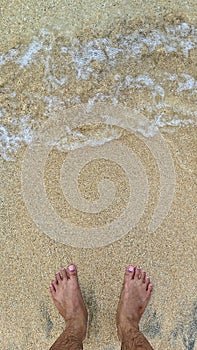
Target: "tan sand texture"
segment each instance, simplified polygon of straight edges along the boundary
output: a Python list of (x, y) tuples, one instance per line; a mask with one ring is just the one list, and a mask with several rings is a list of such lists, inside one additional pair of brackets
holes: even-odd
[(141, 322), (141, 329), (155, 349), (195, 350), (197, 306), (196, 291), (196, 161), (195, 157), (196, 141), (195, 117), (196, 99), (195, 2), (135, 2), (125, 1), (91, 2), (86, 0), (81, 2), (48, 1), (44, 3), (26, 1), (2, 2), (0, 79), (1, 121), (0, 147), (1, 155), (0, 164), (1, 174), (0, 197), (1, 219), (1, 309), (1, 348), (7, 350), (48, 349), (64, 328), (64, 324), (51, 300), (49, 285), (56, 271), (72, 262), (77, 265), (81, 289), (89, 311), (89, 331), (83, 349), (116, 350), (120, 348), (116, 332), (115, 317), (124, 271), (127, 264), (141, 265), (151, 277), (154, 289), (151, 301)]

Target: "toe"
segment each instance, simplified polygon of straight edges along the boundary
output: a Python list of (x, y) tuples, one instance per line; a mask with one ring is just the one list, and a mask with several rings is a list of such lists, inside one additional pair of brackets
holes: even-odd
[(145, 279), (146, 290), (147, 290), (150, 283), (150, 279), (147, 275)]
[(135, 270), (135, 274), (134, 279), (138, 279), (137, 280), (141, 278), (141, 268), (138, 266), (136, 266)]
[(141, 272), (142, 282), (145, 283), (146, 275), (146, 273), (143, 269)]
[(131, 281), (129, 280), (133, 279), (135, 270), (135, 268), (131, 265), (127, 267), (125, 273), (124, 282)]
[(66, 270), (67, 269), (63, 268), (61, 269), (62, 275), (63, 280), (67, 280), (67, 275)]
[(50, 291), (52, 295), (53, 296), (54, 296), (56, 291), (54, 286), (53, 285), (52, 283), (50, 286)]
[(55, 292), (57, 287), (57, 283), (56, 279), (53, 279), (52, 281), (52, 285), (53, 285)]
[(69, 265), (66, 271), (69, 277), (69, 278), (74, 280), (77, 279), (77, 270), (76, 266), (72, 264), (73, 265)]
[(131, 278), (132, 280), (134, 275), (135, 269), (134, 267), (130, 265), (131, 266), (127, 266), (125, 272), (123, 284), (123, 289), (127, 286), (131, 285), (130, 284)]
[(149, 283), (147, 291), (147, 298), (149, 298), (151, 294), (153, 287), (154, 286), (150, 283)]
[(56, 279), (58, 283), (60, 283), (62, 279), (62, 278), (59, 272), (57, 272), (56, 275)]

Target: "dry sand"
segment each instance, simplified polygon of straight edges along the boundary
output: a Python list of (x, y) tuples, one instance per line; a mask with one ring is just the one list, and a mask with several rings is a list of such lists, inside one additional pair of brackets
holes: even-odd
[[(141, 149), (135, 137), (126, 130), (118, 140), (136, 151), (145, 167), (150, 186), (151, 195), (143, 216), (137, 225), (121, 238), (105, 247), (89, 248), (75, 248), (58, 242), (50, 238), (37, 227), (31, 218), (23, 199), (21, 180), (22, 176), (21, 166), (25, 150), (25, 146), (18, 151), (13, 161), (0, 160), (1, 174), (1, 239), (2, 243), (1, 262), (2, 271), (1, 278), (1, 304), (2, 308), (1, 331), (1, 348), (7, 350), (24, 350), (48, 349), (64, 328), (64, 323), (53, 305), (49, 291), (49, 285), (54, 273), (64, 266), (73, 263), (77, 264), (81, 288), (89, 310), (90, 321), (88, 338), (85, 342), (84, 349), (116, 350), (120, 348), (116, 333), (115, 315), (125, 267), (129, 264), (138, 264), (144, 268), (150, 276), (154, 287), (152, 299), (142, 320), (141, 328), (155, 349), (197, 350), (195, 343), (196, 331), (196, 280), (195, 276), (196, 266), (196, 219), (195, 204), (196, 179), (195, 175), (196, 167), (195, 159), (196, 135), (192, 124), (186, 128), (180, 126), (169, 132), (162, 133), (172, 155), (176, 177), (176, 192), (168, 215), (154, 233), (147, 232), (147, 224), (152, 214), (157, 197), (159, 179), (152, 159), (148, 159), (145, 149)], [(32, 35), (36, 35), (40, 28), (60, 27), (70, 41), (77, 34), (91, 36), (95, 33), (99, 35), (122, 26), (123, 20), (132, 20), (137, 29), (139, 17), (149, 16), (152, 22), (170, 20), (175, 13), (188, 19), (189, 23), (194, 23), (195, 1), (157, 2), (147, 2), (111, 1), (102, 7), (100, 1), (93, 2), (87, 1), (79, 2), (47, 1), (45, 5), (27, 0), (26, 2), (17, 1), (13, 4), (2, 1), (1, 47), (5, 53), (12, 48), (20, 46), (21, 42), (29, 42)], [(20, 73), (14, 63), (8, 63), (3, 69), (1, 84), (2, 88), (8, 79), (20, 96), (15, 110), (32, 113), (38, 118), (40, 125), (47, 118), (43, 117), (43, 103), (38, 101), (36, 107), (30, 100), (30, 95), (41, 90), (44, 95), (46, 87), (41, 79), (41, 68), (35, 66)], [(67, 153), (53, 152), (46, 172), (46, 189), (57, 211), (61, 211), (61, 201), (56, 200), (57, 190), (53, 170), (59, 168), (62, 156), (66, 157)], [(170, 62), (171, 70), (181, 71), (185, 63), (188, 74), (194, 73), (195, 59), (191, 52), (190, 63), (182, 61), (182, 57), (178, 57)], [(81, 175), (79, 187), (87, 186), (86, 196), (91, 198), (91, 184), (88, 191), (88, 184), (96, 172), (90, 167)], [(87, 228), (88, 216), (84, 219), (78, 216), (76, 210), (68, 208), (67, 214), (71, 222), (79, 223)], [(90, 90), (86, 81), (78, 86), (82, 101), (86, 102), (93, 88), (90, 83)], [(186, 94), (177, 102), (186, 107), (195, 108), (195, 97)], [(63, 93), (70, 97), (77, 84), (74, 80), (70, 87), (57, 92), (57, 97)], [(120, 187), (122, 173), (112, 169), (113, 181)], [(10, 120), (11, 107), (5, 97), (3, 102), (8, 111), (4, 125)], [(112, 210), (112, 218), (118, 215), (118, 203)], [(106, 92), (110, 83), (110, 72), (107, 80), (103, 83)], [(121, 190), (127, 199), (128, 181)], [(167, 62), (162, 57), (159, 64), (163, 67)], [(134, 98), (129, 105), (138, 103)], [(104, 163), (103, 171), (108, 170)], [(144, 97), (138, 96), (140, 102)]]

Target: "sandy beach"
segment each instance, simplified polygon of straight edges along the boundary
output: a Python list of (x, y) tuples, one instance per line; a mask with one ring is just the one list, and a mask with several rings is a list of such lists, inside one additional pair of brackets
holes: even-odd
[[(72, 263), (77, 265), (81, 290), (89, 312), (89, 331), (83, 349), (120, 350), (116, 329), (115, 317), (125, 269), (128, 264), (139, 265), (145, 269), (151, 278), (154, 288), (151, 300), (141, 322), (141, 329), (155, 349), (178, 350), (195, 350), (197, 308), (195, 271), (196, 267), (196, 126), (196, 35), (195, 22), (196, 5), (195, 1), (151, 2), (108, 1), (80, 2), (48, 1), (44, 4), (28, 1), (22, 4), (20, 0), (13, 3), (2, 2), (0, 75), (1, 103), (0, 164), (1, 182), (0, 186), (2, 291), (1, 348), (7, 350), (24, 350), (49, 349), (64, 328), (64, 322), (53, 305), (49, 289), (51, 280), (56, 272)], [(93, 107), (103, 103), (104, 109)], [(152, 221), (154, 229), (151, 233), (149, 228)], [(86, 114), (83, 105), (89, 106)]]

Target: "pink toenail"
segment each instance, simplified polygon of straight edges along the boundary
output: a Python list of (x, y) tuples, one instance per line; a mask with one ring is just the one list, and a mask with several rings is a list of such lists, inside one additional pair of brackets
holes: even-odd
[(74, 270), (76, 269), (74, 265), (70, 265), (68, 268), (70, 272), (76, 271)]
[(128, 271), (131, 272), (133, 272), (134, 268), (133, 266), (129, 266), (129, 267)]

